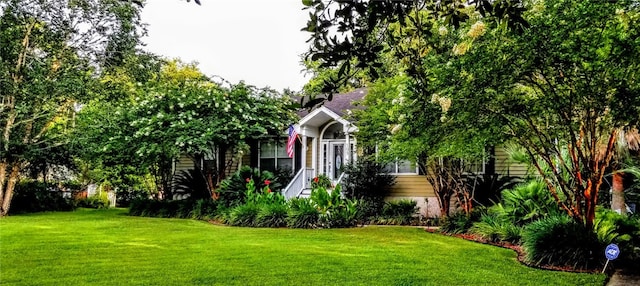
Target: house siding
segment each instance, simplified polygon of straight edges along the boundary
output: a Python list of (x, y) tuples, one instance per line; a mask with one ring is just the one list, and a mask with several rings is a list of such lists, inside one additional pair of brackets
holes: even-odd
[(528, 176), (529, 174), (527, 165), (519, 163), (516, 163), (510, 160), (508, 155), (505, 149), (501, 147), (497, 147), (495, 150), (495, 173), (501, 175), (507, 176), (518, 177), (523, 178)]
[(313, 138), (307, 138), (306, 147), (307, 145), (306, 154), (305, 153), (306, 158), (305, 167), (311, 168), (315, 168), (312, 161), (313, 159)]
[(421, 216), (428, 217), (435, 217), (440, 216), (439, 205), (432, 186), (429, 183), (424, 175), (398, 175), (396, 178), (396, 182), (392, 188), (390, 194), (385, 199), (386, 201), (404, 199), (410, 199), (416, 201)]
[(178, 174), (182, 171), (186, 171), (190, 169), (194, 169), (194, 165), (193, 160), (189, 157), (183, 154), (174, 162), (174, 175)]

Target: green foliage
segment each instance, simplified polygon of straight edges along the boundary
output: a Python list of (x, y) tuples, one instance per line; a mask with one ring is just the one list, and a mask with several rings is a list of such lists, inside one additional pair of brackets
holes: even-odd
[(468, 215), (462, 212), (458, 212), (443, 219), (439, 230), (444, 233), (455, 234), (466, 233), (473, 226), (474, 222), (477, 222), (481, 216), (480, 211), (475, 210), (470, 214)]
[[(230, 177), (222, 181), (219, 189), (220, 195), (219, 201), (226, 206), (234, 206), (245, 203), (248, 199), (247, 194), (255, 194), (264, 190), (267, 186), (264, 182), (269, 182), (268, 186), (271, 192), (279, 192), (282, 187), (282, 184), (276, 180), (275, 176), (270, 171), (261, 171), (257, 168), (252, 168), (247, 166), (243, 166), (235, 173)], [(247, 192), (247, 185), (249, 179), (253, 182), (253, 188), (251, 188), (250, 192)]]
[(136, 199), (131, 202), (129, 209), (129, 215), (134, 216), (154, 217), (171, 218), (190, 218), (195, 215), (193, 212), (196, 202), (192, 200), (163, 200), (165, 201), (146, 199)]
[(288, 215), (286, 221), (288, 227), (293, 228), (317, 228), (319, 221), (320, 213), (311, 200), (306, 198), (294, 198), (289, 201), (289, 206)]
[(49, 211), (69, 211), (74, 209), (75, 207), (72, 199), (65, 199), (60, 191), (54, 185), (43, 182), (28, 180), (23, 180), (18, 183), (16, 187), (11, 209), (10, 210), (10, 214), (27, 213)]
[(333, 188), (333, 185), (331, 179), (327, 176), (322, 174), (315, 177), (312, 179), (311, 184), (312, 189), (321, 188)]
[(631, 268), (631, 265), (640, 266), (640, 219), (626, 216), (617, 213), (609, 209), (599, 208), (596, 213), (596, 217), (594, 225), (594, 230), (598, 240), (601, 245), (607, 245), (611, 243), (616, 243), (619, 247), (621, 252), (619, 258), (615, 261), (617, 265), (625, 266)]
[(95, 194), (86, 198), (81, 199), (77, 201), (77, 206), (80, 207), (89, 208), (100, 209), (105, 208), (109, 208), (109, 201), (107, 192), (99, 192)]
[(256, 217), (255, 222), (256, 226), (261, 227), (283, 227), (287, 225), (287, 219), (288, 207), (283, 201), (282, 203), (278, 203), (262, 204)]
[(189, 199), (197, 200), (211, 198), (211, 194), (205, 178), (200, 170), (192, 169), (187, 170), (183, 170), (174, 177), (174, 182), (173, 186), (176, 193), (178, 194), (187, 195)]
[(538, 180), (533, 180), (517, 186), (512, 190), (506, 190), (502, 192), (502, 203), (492, 207), (494, 212), (499, 212), (515, 224), (521, 226), (538, 219), (559, 214), (561, 211), (548, 190), (546, 184)]
[(363, 199), (380, 200), (387, 196), (391, 188), (395, 183), (395, 176), (390, 175), (385, 168), (384, 164), (377, 162), (372, 158), (363, 155), (356, 163), (347, 165), (344, 170), (345, 174), (342, 184), (344, 190), (344, 194), (347, 198), (354, 199)]
[(383, 207), (380, 216), (377, 217), (375, 222), (382, 224), (407, 225), (412, 224), (416, 220), (416, 216), (418, 212), (417, 202), (415, 200), (407, 199), (402, 199), (398, 200), (394, 200), (386, 202)]
[(0, 125), (4, 136), (0, 137), (0, 197), (3, 201), (0, 206), (0, 215), (6, 215), (11, 203), (13, 184), (6, 184), (10, 180), (19, 180), (24, 166), (33, 165), (31, 171), (40, 172), (50, 165), (72, 165), (73, 149), (67, 144), (71, 141), (77, 104), (87, 102), (96, 97), (96, 86), (100, 73), (120, 63), (116, 58), (134, 51), (141, 33), (139, 16), (140, 8), (130, 2), (89, 0), (78, 3), (74, 1), (50, 1), (28, 2), (11, 0), (0, 3), (0, 94)]
[(469, 189), (473, 190), (473, 199), (475, 203), (485, 207), (489, 207), (499, 201), (501, 197), (501, 192), (504, 190), (511, 189), (517, 185), (520, 181), (520, 178), (495, 174), (484, 173), (479, 175), (468, 177), (466, 181), (469, 186)]
[(149, 191), (140, 189), (122, 189), (118, 188), (115, 192), (116, 192), (116, 206), (119, 207), (129, 207), (129, 206), (133, 200), (142, 199), (149, 199), (150, 195)]
[(527, 225), (524, 229), (522, 235), (522, 245), (526, 253), (525, 260), (529, 263), (539, 266), (544, 265), (569, 266), (575, 269), (590, 269), (599, 268), (602, 264), (597, 260), (601, 257), (604, 250), (604, 246), (598, 242), (596, 234), (589, 230), (582, 224), (577, 222), (566, 215), (561, 214), (543, 218)]
[(492, 242), (497, 242), (504, 241), (516, 244), (520, 243), (522, 227), (516, 225), (502, 216), (494, 213), (488, 213), (486, 214), (482, 214), (480, 221), (473, 223), (473, 226), (469, 230), (469, 232), (480, 235), (483, 238)]
[(211, 219), (215, 217), (217, 213), (218, 208), (218, 204), (210, 198), (208, 199), (203, 199), (197, 200), (193, 206), (192, 214), (192, 218), (197, 219)]
[(235, 226), (242, 226), (249, 227), (256, 226), (256, 219), (260, 210), (260, 206), (252, 203), (247, 203), (245, 204), (239, 205), (231, 209), (229, 213), (228, 224)]
[(356, 226), (358, 215), (357, 201), (344, 198), (342, 198), (340, 185), (338, 185), (329, 193), (326, 188), (322, 187), (314, 188), (311, 193), (310, 198), (311, 201), (318, 210), (320, 214), (319, 221), (322, 226), (330, 228)]

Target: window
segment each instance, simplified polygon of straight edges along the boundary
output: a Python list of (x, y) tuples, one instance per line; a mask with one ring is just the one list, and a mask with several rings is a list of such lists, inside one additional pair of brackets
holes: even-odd
[(289, 158), (286, 151), (286, 138), (279, 141), (264, 141), (260, 142), (259, 157), (259, 168), (262, 170), (275, 171), (276, 169), (293, 170), (293, 162), (292, 158)]
[(418, 174), (418, 169), (415, 163), (413, 163), (407, 160), (396, 160), (395, 162), (387, 163), (385, 167), (385, 170), (392, 174)]

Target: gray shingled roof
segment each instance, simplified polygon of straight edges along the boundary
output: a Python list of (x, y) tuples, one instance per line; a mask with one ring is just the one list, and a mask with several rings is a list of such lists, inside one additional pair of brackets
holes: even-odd
[[(347, 110), (362, 109), (364, 106), (354, 106), (353, 102), (362, 100), (367, 92), (367, 88), (359, 88), (352, 91), (345, 93), (338, 94), (334, 94), (332, 101), (325, 101), (323, 106), (324, 106), (337, 114), (343, 118)], [(305, 116), (309, 113), (307, 110), (303, 110), (297, 113), (301, 118)]]

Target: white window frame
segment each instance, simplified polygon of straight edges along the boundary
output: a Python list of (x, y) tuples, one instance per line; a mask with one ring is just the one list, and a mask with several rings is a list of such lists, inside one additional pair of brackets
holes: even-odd
[[(258, 141), (258, 169), (262, 170), (261, 162), (263, 158), (266, 159), (274, 159), (274, 167), (278, 170), (278, 159), (284, 159), (291, 160), (291, 168), (294, 172), (295, 164), (295, 156), (292, 158), (288, 157), (285, 152), (285, 157), (278, 157), (278, 152), (280, 148), (286, 149), (286, 142), (287, 138), (277, 138), (279, 139), (263, 140)], [(274, 143), (275, 145), (274, 152), (268, 157), (263, 157), (263, 152), (262, 145), (265, 143)], [(284, 139), (285, 141), (280, 142)], [(295, 153), (295, 149), (294, 152)]]
[[(415, 163), (415, 171), (413, 172), (399, 172), (400, 166), (399, 168), (399, 163), (404, 162), (411, 164), (411, 161), (407, 160), (400, 160), (397, 156), (393, 162), (389, 162), (384, 165), (386, 169), (386, 165), (390, 165), (393, 164), (393, 170), (388, 174), (393, 175), (399, 176), (408, 175), (419, 175), (419, 168), (417, 163)], [(379, 155), (378, 148), (378, 144), (376, 144), (375, 149), (375, 154), (377, 160), (378, 158), (378, 153)]]

